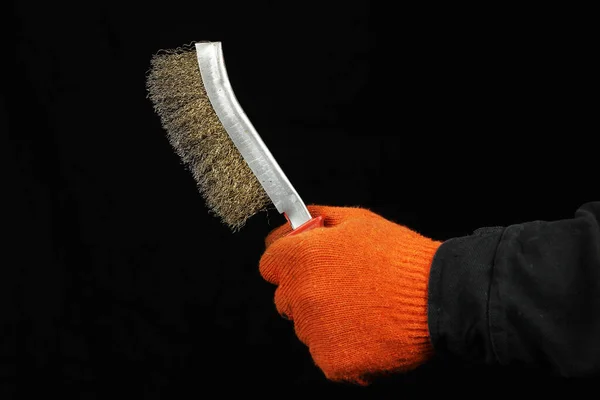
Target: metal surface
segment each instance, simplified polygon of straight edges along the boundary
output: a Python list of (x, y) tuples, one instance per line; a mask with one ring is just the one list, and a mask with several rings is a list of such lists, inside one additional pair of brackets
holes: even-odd
[(294, 230), (312, 218), (304, 203), (283, 172), (253, 126), (236, 99), (226, 71), (221, 42), (203, 42), (195, 44), (199, 67), (205, 89), (212, 105), (223, 126), (248, 165), (256, 176), (277, 210), (281, 213), (285, 213)]

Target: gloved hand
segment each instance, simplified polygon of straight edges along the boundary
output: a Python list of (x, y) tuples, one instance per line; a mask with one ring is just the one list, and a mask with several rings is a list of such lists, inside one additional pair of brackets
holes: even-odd
[(366, 385), (378, 374), (408, 371), (422, 364), (432, 356), (433, 350), (429, 337), (427, 319), (427, 291), (430, 266), (434, 255), (441, 242), (434, 241), (365, 209), (316, 206), (308, 207), (313, 216), (324, 216), (325, 226), (291, 236), (285, 236), (291, 229), (288, 224), (273, 230), (266, 239), (266, 249), (260, 261), (260, 272), (264, 279), (278, 286), (275, 292), (275, 304), (278, 312), (293, 321), (296, 335), (309, 349), (314, 361), (329, 380), (350, 382)]

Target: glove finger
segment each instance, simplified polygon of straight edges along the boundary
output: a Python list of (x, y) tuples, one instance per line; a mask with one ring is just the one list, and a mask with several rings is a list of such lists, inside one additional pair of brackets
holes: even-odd
[(259, 271), (262, 277), (268, 282), (272, 284), (279, 285), (280, 279), (280, 272), (282, 267), (279, 260), (284, 259), (285, 261), (285, 257), (282, 257), (280, 252), (273, 251), (270, 247), (263, 254), (259, 262)]
[(377, 215), (367, 209), (358, 207), (335, 207), (329, 206), (309, 205), (307, 207), (312, 217), (322, 216), (324, 219), (324, 227), (334, 227), (350, 219), (376, 217)]
[(284, 224), (276, 228), (269, 233), (266, 238), (265, 241), (266, 248), (270, 247), (272, 243), (288, 234), (288, 233), (292, 231), (291, 224), (287, 223)]
[[(325, 227), (334, 227), (349, 219), (371, 217), (376, 216), (377, 215), (366, 209), (358, 207), (335, 207), (329, 206), (309, 205), (307, 207), (312, 217), (323, 216)], [(274, 242), (290, 233), (292, 230), (290, 223), (286, 223), (271, 231), (266, 237), (265, 242), (266, 248), (270, 247)]]
[(298, 245), (299, 236), (293, 236), (291, 237), (284, 237), (276, 241), (265, 250), (260, 259), (259, 264), (259, 272), (264, 279), (272, 284), (279, 285), (282, 279), (286, 277), (290, 270), (298, 261), (299, 248)]
[(285, 288), (283, 286), (279, 286), (275, 291), (274, 300), (276, 308), (279, 314), (286, 319), (293, 321), (293, 314), (291, 305), (289, 300), (290, 298), (286, 292)]

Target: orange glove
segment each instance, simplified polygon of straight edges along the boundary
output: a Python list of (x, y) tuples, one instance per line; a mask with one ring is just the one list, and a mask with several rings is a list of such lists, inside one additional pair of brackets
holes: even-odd
[(285, 238), (291, 229), (288, 223), (269, 234), (266, 240), (267, 248), (260, 260), (260, 272), (264, 279), (278, 286), (275, 292), (275, 304), (279, 313), (292, 320), (298, 337), (309, 349), (315, 363), (329, 380), (350, 382), (366, 385), (378, 374), (407, 371), (415, 368), (429, 359), (433, 353), (428, 331), (427, 314), (427, 295), (430, 266), (434, 255), (441, 242), (434, 241), (365, 209), (314, 206), (308, 207), (313, 217), (322, 215), (326, 226)]

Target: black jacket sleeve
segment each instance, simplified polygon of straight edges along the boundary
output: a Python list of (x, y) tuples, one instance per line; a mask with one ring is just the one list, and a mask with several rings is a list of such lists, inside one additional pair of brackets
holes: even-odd
[(550, 222), (537, 221), (504, 227), (478, 229), (473, 235), (448, 240), (440, 246), (433, 261), (429, 285), (429, 328), (434, 347), (438, 353), (448, 352), (471, 362), (491, 364), (533, 366), (567, 377), (600, 374), (600, 201), (583, 205), (575, 214), (574, 218)]

